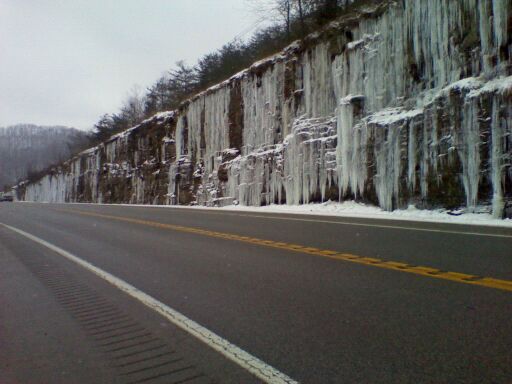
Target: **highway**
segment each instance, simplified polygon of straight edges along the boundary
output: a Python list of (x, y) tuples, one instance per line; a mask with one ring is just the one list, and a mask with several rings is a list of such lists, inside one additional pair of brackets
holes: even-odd
[(389, 220), (162, 207), (74, 204), (1, 203), (0, 214), (0, 383), (262, 383), (512, 383), (512, 232), (511, 228)]

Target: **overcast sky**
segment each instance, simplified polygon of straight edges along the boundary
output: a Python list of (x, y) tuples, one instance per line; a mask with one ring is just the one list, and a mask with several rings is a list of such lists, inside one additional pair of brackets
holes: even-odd
[(21, 123), (73, 126), (82, 129), (90, 129), (102, 114), (117, 112), (130, 89), (136, 84), (145, 89), (180, 59), (194, 65), (199, 57), (220, 47), (255, 24), (258, 17), (247, 10), (247, 2), (243, 0), (0, 0), (0, 127)]

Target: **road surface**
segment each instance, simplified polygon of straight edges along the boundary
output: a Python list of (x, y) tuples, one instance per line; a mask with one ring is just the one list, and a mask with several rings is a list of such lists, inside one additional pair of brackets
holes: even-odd
[(0, 383), (239, 383), (278, 382), (333, 383), (512, 383), (512, 229), (399, 221), (156, 207), (140, 207), (74, 204), (1, 203), (0, 209), (0, 244)]

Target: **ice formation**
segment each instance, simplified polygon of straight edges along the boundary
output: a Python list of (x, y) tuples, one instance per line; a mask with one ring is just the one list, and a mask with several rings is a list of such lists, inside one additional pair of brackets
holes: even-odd
[(36, 183), (25, 185), (24, 199), (42, 201), (75, 201), (221, 205), (225, 204), (260, 205), (274, 203), (300, 204), (314, 201), (354, 199), (374, 203), (387, 210), (414, 204), (421, 207), (444, 206), (465, 206), (470, 210), (487, 203), (496, 217), (501, 217), (507, 205), (512, 203), (512, 44), (511, 28), (512, 2), (508, 0), (412, 0), (400, 2), (385, 1), (373, 6), (367, 6), (270, 58), (257, 63), (247, 70), (197, 96), (172, 113), (157, 116), (68, 162), (67, 168), (58, 170)]

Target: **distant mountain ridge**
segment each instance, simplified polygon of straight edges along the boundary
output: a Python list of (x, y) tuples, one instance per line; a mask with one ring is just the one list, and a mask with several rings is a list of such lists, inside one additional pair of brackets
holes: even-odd
[(74, 128), (59, 126), (40, 126), (32, 124), (18, 124), (7, 127), (0, 127), (0, 189), (7, 185), (13, 185), (18, 181), (24, 179), (31, 173), (42, 171), (49, 166), (68, 158), (80, 148), (88, 142), (88, 135), (84, 132)]

